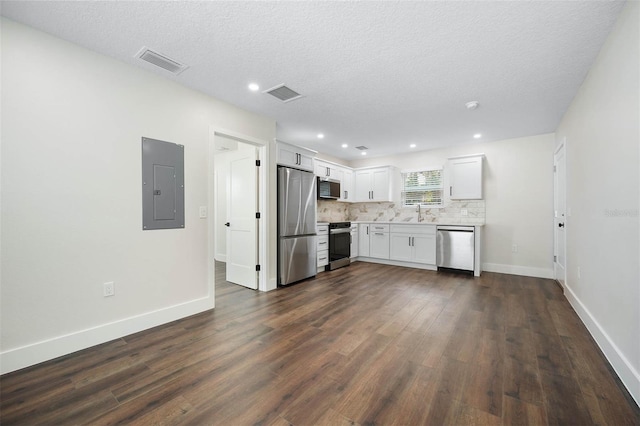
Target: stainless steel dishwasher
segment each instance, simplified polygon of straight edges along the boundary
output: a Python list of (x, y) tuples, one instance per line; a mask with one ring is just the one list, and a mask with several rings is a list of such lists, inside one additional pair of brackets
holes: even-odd
[(475, 244), (474, 226), (437, 226), (437, 234), (436, 238), (437, 244), (437, 249), (436, 260), (438, 269), (442, 268), (463, 270), (474, 272), (475, 254), (474, 252)]

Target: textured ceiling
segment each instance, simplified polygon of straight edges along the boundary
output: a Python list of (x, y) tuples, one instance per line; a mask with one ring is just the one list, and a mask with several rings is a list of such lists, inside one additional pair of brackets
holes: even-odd
[[(278, 124), (278, 139), (346, 159), (360, 158), (357, 145), (369, 146), (369, 157), (410, 151), (411, 142), (420, 150), (473, 142), (472, 134), (481, 133), (483, 142), (553, 132), (587, 73), (624, 3), (617, 1), (565, 1), (329, 2), (249, 2), (245, 1), (217, 2), (172, 1), (108, 2), (5, 2), (1, 6), (4, 16), (145, 69), (248, 110), (274, 118)], [(132, 57), (145, 45), (191, 66), (177, 77)], [(269, 95), (246, 90), (249, 82), (257, 82), (263, 91), (282, 83), (305, 96), (286, 104)], [(476, 111), (468, 111), (464, 104), (474, 99), (481, 103)], [(318, 132), (326, 135), (322, 141), (317, 138)]]

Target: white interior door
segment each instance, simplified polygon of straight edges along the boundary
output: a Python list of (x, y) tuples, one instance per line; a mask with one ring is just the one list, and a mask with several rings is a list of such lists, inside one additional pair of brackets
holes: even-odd
[(563, 143), (555, 153), (554, 158), (554, 272), (556, 280), (564, 287), (566, 278), (566, 182), (566, 170), (565, 147)]
[(257, 221), (256, 217), (258, 192), (256, 159), (257, 159), (256, 149), (252, 146), (251, 149), (241, 150), (229, 154), (229, 162), (227, 214), (227, 253), (226, 280), (253, 289), (257, 289), (258, 277), (256, 272), (257, 258)]

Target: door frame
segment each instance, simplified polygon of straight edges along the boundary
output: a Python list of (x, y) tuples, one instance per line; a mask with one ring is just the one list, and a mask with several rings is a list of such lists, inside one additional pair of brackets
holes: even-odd
[(558, 271), (556, 267), (557, 262), (555, 256), (558, 256), (558, 248), (557, 244), (558, 238), (558, 229), (556, 223), (556, 212), (558, 192), (557, 183), (559, 179), (556, 169), (554, 172), (554, 180), (553, 182), (554, 200), (553, 231), (553, 242), (554, 248), (553, 252), (554, 256), (553, 267), (553, 271), (554, 279), (562, 285), (563, 289), (567, 286), (567, 230), (568, 212), (566, 200), (567, 188), (567, 171), (566, 167), (567, 163), (567, 144), (566, 137), (564, 137), (554, 151), (553, 158), (553, 165), (556, 166), (556, 157), (562, 150), (564, 157), (564, 166), (563, 170), (564, 174), (563, 178), (564, 184), (564, 202), (565, 214), (564, 221), (565, 225), (563, 235), (564, 258), (565, 262), (563, 266), (564, 276), (562, 280), (558, 280)]
[(208, 254), (209, 291), (215, 303), (215, 231), (214, 202), (215, 172), (214, 159), (216, 151), (215, 144), (215, 136), (221, 136), (235, 140), (239, 142), (255, 146), (258, 151), (258, 157), (261, 162), (258, 172), (258, 208), (261, 214), (258, 224), (258, 264), (261, 265), (261, 270), (258, 274), (258, 291), (268, 291), (268, 278), (270, 270), (268, 260), (268, 234), (270, 217), (268, 209), (269, 187), (268, 171), (269, 167), (269, 145), (268, 141), (256, 138), (233, 131), (210, 125), (209, 133), (208, 180), (207, 202), (208, 206), (208, 230), (207, 234)]

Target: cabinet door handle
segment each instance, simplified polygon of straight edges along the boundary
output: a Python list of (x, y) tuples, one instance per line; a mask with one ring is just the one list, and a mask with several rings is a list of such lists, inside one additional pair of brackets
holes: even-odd
[(319, 245), (323, 245), (327, 243), (326, 241), (322, 242), (319, 242)]
[(318, 259), (320, 260), (323, 261), (321, 260), (325, 260), (328, 258), (326, 257), (322, 257)]
[(378, 235), (382, 236), (385, 234), (381, 233), (374, 233), (374, 235)]
[(366, 226), (366, 232), (368, 236), (369, 234), (369, 226)]
[(410, 245), (415, 246), (415, 237), (411, 237), (412, 240), (412, 244)]
[(452, 196), (452, 186), (450, 186), (450, 196)]
[(410, 247), (411, 245), (411, 237), (408, 237), (408, 241), (409, 239), (408, 244)]
[(345, 190), (344, 193), (344, 199), (348, 199), (348, 191)]

